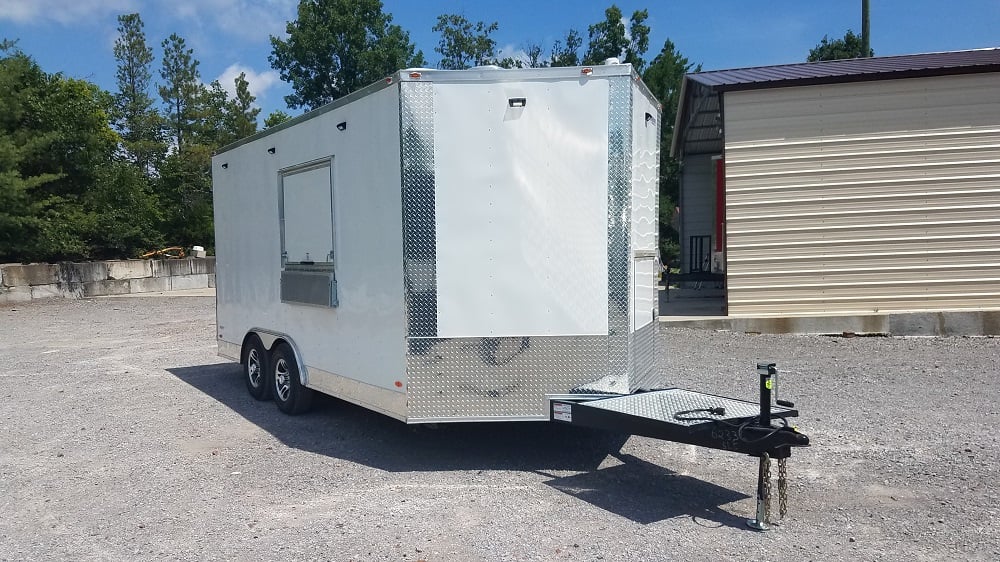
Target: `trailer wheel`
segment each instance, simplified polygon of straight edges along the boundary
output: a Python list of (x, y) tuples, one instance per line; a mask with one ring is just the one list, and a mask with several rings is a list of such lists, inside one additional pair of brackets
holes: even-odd
[(280, 342), (274, 349), (271, 364), (271, 381), (273, 381), (273, 389), (275, 402), (281, 411), (290, 415), (297, 415), (308, 411), (312, 404), (314, 396), (314, 391), (302, 385), (300, 379), (300, 372), (294, 354), (288, 344)]
[(272, 392), (272, 386), (269, 381), (268, 353), (257, 334), (252, 334), (247, 340), (243, 348), (241, 362), (243, 369), (244, 380), (250, 395), (257, 400), (267, 400), (271, 398)]

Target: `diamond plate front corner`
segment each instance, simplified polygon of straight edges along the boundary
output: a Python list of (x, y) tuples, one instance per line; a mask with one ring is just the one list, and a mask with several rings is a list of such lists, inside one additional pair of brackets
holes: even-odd
[(609, 375), (624, 377), (628, 375), (629, 359), (629, 293), (631, 269), (631, 204), (632, 108), (632, 89), (630, 80), (626, 77), (615, 77), (610, 80), (609, 105), (608, 184), (608, 343)]
[(403, 216), (403, 238), (407, 337), (433, 337), (437, 335), (437, 312), (435, 183), (434, 140), (434, 87), (432, 83), (402, 82), (400, 86), (401, 153)]

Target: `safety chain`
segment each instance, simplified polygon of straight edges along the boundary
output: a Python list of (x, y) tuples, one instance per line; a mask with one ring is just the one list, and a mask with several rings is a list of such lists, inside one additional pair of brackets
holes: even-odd
[(771, 523), (771, 499), (772, 495), (771, 478), (771, 461), (769, 456), (765, 453), (761, 457), (764, 472), (763, 476), (764, 488), (763, 493), (764, 495), (765, 511), (764, 523)]
[(787, 458), (780, 458), (778, 461), (778, 486), (779, 508), (779, 518), (782, 519), (785, 517), (787, 510)]

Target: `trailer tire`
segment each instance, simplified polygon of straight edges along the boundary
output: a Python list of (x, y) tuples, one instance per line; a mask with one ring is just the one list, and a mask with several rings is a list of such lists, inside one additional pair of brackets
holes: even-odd
[(273, 386), (270, 382), (270, 371), (267, 351), (259, 337), (255, 334), (251, 334), (247, 339), (243, 347), (241, 360), (244, 381), (251, 396), (257, 400), (265, 401), (271, 399)]
[(276, 345), (273, 351), (271, 363), (271, 376), (273, 395), (276, 404), (281, 411), (290, 415), (296, 415), (304, 413), (309, 410), (312, 404), (315, 392), (301, 384), (300, 369), (296, 361), (294, 353), (287, 343), (282, 342)]

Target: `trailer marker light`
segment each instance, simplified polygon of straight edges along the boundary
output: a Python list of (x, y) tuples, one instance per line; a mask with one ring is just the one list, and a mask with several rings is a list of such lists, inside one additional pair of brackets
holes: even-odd
[(387, 84), (392, 84), (392, 77), (390, 76), (388, 77), (386, 77), (385, 82)]
[(581, 74), (589, 76), (593, 73), (593, 68), (589, 67), (586, 67), (581, 70)]
[(413, 79), (418, 79), (422, 76), (420, 72), (418, 72), (414, 71), (409, 74), (409, 77)]
[(402, 382), (397, 380), (397, 381), (394, 382), (394, 384), (397, 388), (401, 388), (403, 387), (403, 383)]

